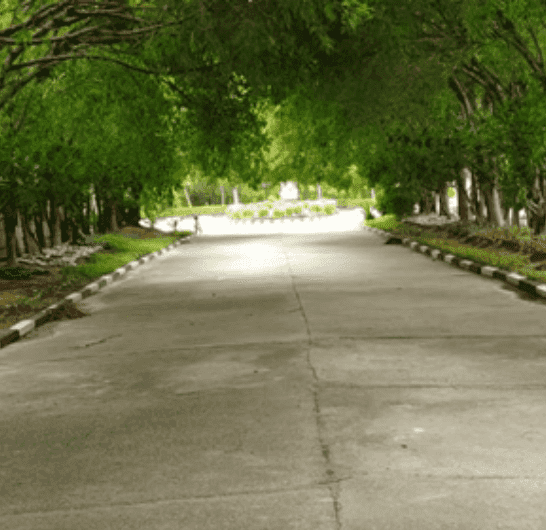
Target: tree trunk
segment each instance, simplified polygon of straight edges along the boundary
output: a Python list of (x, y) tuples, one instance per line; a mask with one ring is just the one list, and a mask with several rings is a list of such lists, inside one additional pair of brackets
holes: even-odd
[(65, 206), (59, 206), (58, 209), (60, 221), (61, 233), (61, 240), (63, 244), (68, 242), (71, 238), (71, 222), (67, 211)]
[(477, 224), (482, 225), (485, 223), (486, 217), (486, 210), (483, 191), (482, 190), (478, 179), (474, 171), (472, 173), (472, 200)]
[(55, 229), (55, 246), (59, 246), (63, 244), (62, 232), (62, 228), (61, 223), (63, 218), (62, 215), (62, 211), (58, 205), (52, 212)]
[(521, 227), (520, 222), (520, 211), (514, 208), (513, 211), (513, 222), (514, 226), (519, 228)]
[(527, 220), (529, 228), (532, 230), (534, 235), (541, 235), (544, 230), (546, 222), (546, 203), (544, 189), (544, 181), (541, 175), (539, 168), (536, 168), (536, 176), (532, 187), (527, 194)]
[(16, 239), (17, 257), (20, 257), (28, 252), (27, 248), (25, 244), (24, 233), (22, 228), (21, 215), (19, 211), (17, 211)]
[(42, 253), (44, 248), (46, 248), (46, 244), (44, 232), (43, 227), (43, 220), (44, 222), (42, 211), (40, 213), (34, 216), (34, 222), (36, 237), (39, 246)]
[(452, 217), (449, 210), (449, 200), (447, 192), (448, 188), (448, 183), (443, 183), (439, 190), (439, 197), (440, 201), (439, 203), (440, 211), (440, 215), (446, 216), (448, 219)]
[(468, 222), (469, 218), (469, 204), (467, 192), (467, 182), (470, 177), (468, 168), (463, 168), (457, 179), (457, 186), (458, 208), (459, 217), (460, 221), (464, 222)]
[(81, 224), (81, 229), (84, 235), (90, 235), (90, 217), (89, 213), (90, 207), (90, 198), (91, 197), (87, 196), (84, 204), (82, 209)]
[(90, 188), (90, 193), (88, 196), (88, 200), (87, 205), (88, 209), (87, 216), (88, 214), (90, 234), (91, 233), (95, 234), (99, 231), (99, 227), (98, 223), (99, 219), (99, 207), (97, 197), (95, 191), (95, 186), (92, 184)]
[(192, 207), (192, 203), (190, 197), (187, 187), (188, 186), (184, 186), (184, 191), (187, 203), (190, 208)]
[(98, 190), (96, 193), (96, 201), (98, 212), (98, 221), (97, 226), (99, 234), (105, 234), (108, 230), (108, 226), (110, 216), (111, 218), (111, 213), (108, 209), (108, 205), (105, 199), (101, 195)]
[(16, 236), (17, 216), (17, 212), (12, 201), (8, 201), (2, 212), (3, 214), (7, 257), (7, 261), (6, 265), (9, 267), (16, 267), (17, 249)]
[(440, 214), (440, 205), (439, 194), (436, 190), (434, 193), (433, 191), (434, 203), (434, 212), (438, 217)]
[(48, 220), (48, 225), (50, 230), (51, 238), (51, 246), (53, 247), (60, 246), (62, 243), (61, 229), (59, 212), (59, 208), (57, 204), (56, 198), (50, 193), (49, 200), (49, 206), (50, 214)]
[(110, 205), (109, 206), (111, 218), (110, 223), (110, 230), (115, 232), (119, 230), (119, 229), (116, 212), (117, 214), (117, 203), (116, 199), (110, 197), (109, 201)]
[(45, 216), (49, 231), (50, 237), (50, 243), (51, 247), (55, 246), (56, 235), (55, 230), (56, 230), (55, 223), (55, 216), (53, 213), (55, 210), (55, 203), (54, 198), (50, 198), (46, 206), (46, 214)]
[(77, 245), (81, 235), (80, 225), (76, 217), (78, 209), (78, 207), (73, 208), (69, 208), (65, 206), (64, 209), (64, 213), (66, 229), (68, 233), (68, 237), (67, 240), (70, 245)]
[(419, 209), (421, 214), (426, 215), (430, 214), (432, 210), (432, 201), (430, 196), (430, 192), (427, 190), (423, 189), (421, 192), (421, 198), (419, 202)]
[(496, 180), (489, 186), (488, 185), (484, 191), (485, 200), (487, 207), (487, 219), (489, 223), (497, 227), (504, 227), (504, 215), (502, 211)]
[(36, 229), (31, 230), (31, 221), (33, 224), (33, 219), (26, 216), (21, 215), (22, 226), (26, 249), (29, 254), (34, 255), (42, 252), (42, 248), (34, 234)]

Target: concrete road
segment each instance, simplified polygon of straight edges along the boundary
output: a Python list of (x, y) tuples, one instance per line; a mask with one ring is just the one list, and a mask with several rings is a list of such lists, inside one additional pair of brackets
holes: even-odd
[(521, 299), (494, 281), (451, 267), (397, 245), (385, 245), (380, 236), (366, 231), (348, 233), (199, 239), (147, 264), (78, 305), (89, 315), (77, 320), (49, 324), (0, 351), (0, 528), (15, 530), (437, 530), (546, 529), (546, 306)]

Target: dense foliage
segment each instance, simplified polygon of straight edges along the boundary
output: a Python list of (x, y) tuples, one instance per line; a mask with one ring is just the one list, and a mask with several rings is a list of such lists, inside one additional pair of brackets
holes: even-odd
[[(0, 204), (11, 262), (23, 250), (16, 247), (13, 235), (18, 218), (22, 218), (27, 244), (47, 245), (39, 227), (45, 219), (56, 241), (75, 240), (93, 225), (102, 232), (137, 221), (142, 210), (152, 219), (161, 207), (179, 202), (217, 202), (219, 185), (224, 187), (224, 199), (229, 203), (233, 186), (238, 188), (242, 201), (263, 200), (276, 193), (281, 181), (296, 180), (308, 196), (318, 183), (335, 196), (367, 198), (373, 186), (377, 191), (378, 208), (401, 217), (411, 212), (417, 202), (424, 211), (431, 210), (438, 195), (441, 212), (447, 214), (447, 192), (453, 185), (459, 193), (459, 217), (501, 225), (508, 223), (509, 213), (526, 207), (532, 229), (539, 234), (546, 226), (545, 102), (546, 76), (543, 60), (546, 6), (538, 0), (515, 2), (360, 0), (203, 1), (77, 0), (6, 0), (0, 8)], [(93, 217), (92, 197), (96, 197), (98, 216)]]

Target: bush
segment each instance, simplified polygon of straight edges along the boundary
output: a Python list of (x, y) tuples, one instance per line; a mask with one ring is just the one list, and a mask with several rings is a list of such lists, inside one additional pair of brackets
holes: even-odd
[(324, 210), (325, 214), (330, 215), (334, 214), (336, 210), (336, 206), (334, 205), (326, 205), (324, 208)]
[(264, 208), (259, 210), (259, 217), (267, 217), (269, 214), (269, 210)]
[(397, 220), (395, 214), (387, 214), (389, 215), (384, 215), (376, 219), (370, 219), (365, 221), (365, 225), (387, 231), (395, 229), (401, 224)]
[(419, 197), (418, 192), (400, 187), (398, 188), (391, 188), (387, 191), (383, 190), (378, 190), (377, 195), (377, 203), (376, 208), (381, 212), (394, 214), (398, 220), (408, 215), (412, 215), (415, 203), (418, 201)]
[(244, 210), (242, 213), (242, 217), (245, 218), (252, 218), (254, 215), (254, 211), (249, 209), (248, 210)]
[(302, 207), (300, 206), (293, 208), (295, 214), (301, 214), (302, 212)]
[(275, 209), (273, 213), (273, 217), (276, 218), (280, 218), (285, 216), (285, 212), (281, 210)]
[(323, 210), (321, 206), (317, 205), (313, 205), (310, 207), (310, 211), (318, 213), (321, 213)]
[(286, 214), (287, 216), (291, 216), (294, 212), (294, 208), (290, 207), (286, 208)]
[(241, 219), (243, 217), (243, 213), (240, 211), (235, 211), (234, 213), (233, 211), (232, 218), (235, 219)]

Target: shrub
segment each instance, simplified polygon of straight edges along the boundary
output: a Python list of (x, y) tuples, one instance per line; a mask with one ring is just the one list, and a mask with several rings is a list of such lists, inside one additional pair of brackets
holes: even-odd
[(388, 231), (396, 228), (401, 225), (399, 224), (396, 218), (396, 215), (392, 214), (387, 214), (375, 219), (371, 219), (364, 221), (367, 226), (378, 228), (378, 229)]
[(313, 205), (310, 207), (310, 211), (314, 212), (319, 213), (323, 211), (322, 207), (318, 205)]
[(286, 208), (286, 214), (287, 216), (291, 216), (294, 212), (294, 208), (290, 207)]
[(259, 216), (262, 217), (267, 217), (269, 214), (269, 210), (264, 208), (259, 210)]
[(405, 187), (394, 188), (394, 187), (387, 190), (378, 190), (376, 196), (376, 209), (385, 213), (390, 213), (395, 215), (397, 219), (400, 219), (407, 215), (411, 215), (415, 204), (419, 199), (419, 194), (415, 190)]
[(273, 217), (276, 218), (284, 217), (285, 216), (285, 212), (281, 210), (275, 209), (273, 213)]
[(302, 207), (300, 206), (293, 208), (295, 214), (301, 214), (302, 212)]
[(326, 205), (324, 208), (324, 210), (325, 214), (330, 215), (334, 214), (334, 213), (336, 210), (336, 206), (334, 205)]
[(242, 216), (244, 218), (252, 218), (254, 215), (254, 211), (249, 209), (243, 211)]
[(235, 211), (234, 213), (233, 211), (232, 218), (235, 219), (241, 219), (243, 217), (243, 213), (240, 211)]

